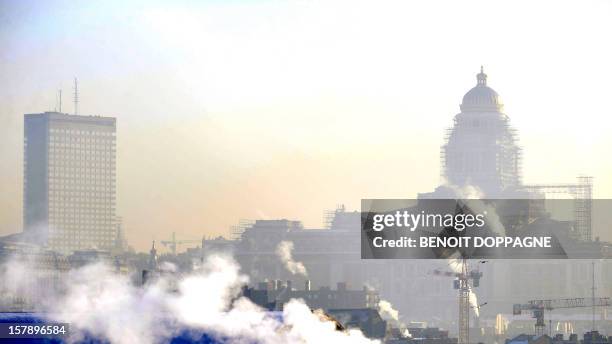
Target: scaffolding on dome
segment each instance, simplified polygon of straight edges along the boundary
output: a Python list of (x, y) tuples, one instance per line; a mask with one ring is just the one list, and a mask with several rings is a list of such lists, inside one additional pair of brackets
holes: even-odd
[[(499, 162), (500, 169), (498, 172), (501, 177), (502, 184), (509, 185), (521, 185), (522, 181), (522, 148), (516, 144), (518, 140), (517, 130), (510, 125), (507, 115), (500, 113), (502, 117), (501, 122), (501, 126), (497, 128), (502, 134), (503, 140), (496, 145), (496, 158)], [(444, 139), (444, 143), (440, 148), (440, 176), (443, 180), (448, 181), (449, 171), (449, 160), (447, 156), (447, 150), (449, 146), (449, 142), (452, 135), (456, 130), (467, 124), (462, 123), (455, 117), (453, 121), (453, 126), (446, 129)]]

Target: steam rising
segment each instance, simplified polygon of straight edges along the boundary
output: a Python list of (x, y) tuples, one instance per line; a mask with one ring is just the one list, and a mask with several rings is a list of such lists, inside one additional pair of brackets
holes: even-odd
[(469, 292), (468, 296), (469, 298), (469, 302), (474, 311), (476, 317), (479, 317), (479, 306), (476, 294), (475, 293), (471, 287), (469, 287)]
[[(127, 276), (116, 273), (107, 265), (97, 263), (69, 271), (61, 281), (60, 290), (50, 297), (44, 298), (37, 311), (47, 312), (49, 320), (70, 323), (72, 332), (68, 342), (77, 342), (88, 334), (115, 344), (150, 344), (166, 342), (180, 330), (190, 329), (204, 332), (226, 343), (257, 343), (270, 344), (293, 343), (378, 343), (364, 337), (360, 331), (339, 332), (335, 330), (335, 324), (312, 313), (308, 306), (300, 300), (292, 300), (285, 305), (282, 317), (266, 311), (240, 295), (241, 289), (249, 279), (240, 273), (238, 266), (231, 258), (220, 256), (210, 256), (197, 271), (182, 277), (170, 271), (142, 287), (133, 285)], [(31, 286), (31, 279), (27, 277), (38, 273), (31, 265), (14, 263), (9, 270), (4, 265), (0, 271), (0, 281), (13, 281), (10, 289), (14, 292)]]
[(380, 314), (382, 318), (401, 330), (403, 335), (407, 337), (411, 337), (410, 333), (403, 322), (400, 321), (399, 316), (399, 312), (395, 309), (393, 307), (391, 303), (385, 300), (380, 300), (378, 304), (378, 309)]
[(399, 312), (393, 308), (391, 303), (385, 300), (380, 300), (378, 304), (379, 311), (381, 316), (385, 320), (393, 321), (399, 323)]
[(279, 257), (288, 271), (295, 275), (297, 274), (302, 275), (306, 278), (308, 276), (307, 271), (305, 267), (302, 262), (297, 262), (293, 260), (292, 253), (294, 246), (293, 242), (289, 241), (281, 241), (278, 245), (276, 251), (277, 256)]
[[(496, 210), (492, 205), (479, 201), (471, 201), (469, 204), (473, 211), (480, 213), (486, 213), (486, 222), (492, 231), (502, 236), (506, 234), (505, 228), (501, 222)], [(453, 191), (458, 199), (480, 200), (485, 199), (486, 196), (482, 190), (476, 186), (469, 184), (460, 187), (455, 185), (449, 184), (446, 180), (445, 185)]]

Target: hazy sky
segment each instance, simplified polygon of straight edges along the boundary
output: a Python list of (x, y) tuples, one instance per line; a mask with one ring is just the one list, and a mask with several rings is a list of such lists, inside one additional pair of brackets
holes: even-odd
[(241, 219), (284, 218), (303, 220), (308, 227), (321, 227), (323, 211), (342, 203), (356, 210), (361, 198), (412, 198), (418, 192), (429, 192), (439, 183), (439, 151), (444, 129), (450, 126), (464, 93), (475, 85), (475, 75), (483, 63), (491, 86), (500, 93), (524, 150), (523, 169), (526, 183), (574, 181), (577, 174), (595, 175), (595, 197), (612, 199), (612, 113), (610, 109), (612, 70), (612, 3), (608, 1), (395, 1), (345, 1), (282, 1), (136, 2), (0, 1), (0, 235), (21, 231), (23, 114), (54, 109), (57, 89), (64, 89), (63, 112), (72, 112), (72, 77), (78, 76), (80, 87), (79, 113), (112, 116), (118, 118), (118, 215), (123, 217), (129, 243), (141, 250), (149, 247), (151, 239), (166, 239), (175, 230), (180, 238), (196, 239), (204, 235), (228, 234), (228, 227)]

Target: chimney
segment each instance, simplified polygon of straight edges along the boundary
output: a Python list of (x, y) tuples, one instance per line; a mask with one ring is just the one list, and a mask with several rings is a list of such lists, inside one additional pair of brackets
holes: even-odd
[(289, 291), (293, 290), (292, 289), (292, 282), (291, 280), (287, 280), (286, 283), (286, 289)]
[(306, 291), (310, 291), (311, 289), (311, 282), (310, 280), (306, 280), (305, 283), (305, 285), (304, 290)]
[(275, 282), (274, 289), (276, 290), (280, 290), (282, 287), (282, 281), (280, 280), (275, 280)]

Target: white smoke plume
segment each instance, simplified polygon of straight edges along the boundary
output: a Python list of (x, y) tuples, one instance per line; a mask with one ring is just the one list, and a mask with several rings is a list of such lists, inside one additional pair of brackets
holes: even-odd
[(479, 307), (478, 300), (476, 295), (473, 291), (471, 287), (469, 287), (469, 292), (468, 296), (469, 298), (469, 302), (471, 306), (472, 307), (476, 317), (478, 317), (480, 316), (479, 311)]
[[(499, 235), (504, 236), (506, 232), (505, 228), (501, 222), (496, 210), (491, 204), (486, 204), (481, 201), (470, 201), (469, 204), (471, 209), (476, 213), (481, 213), (486, 214), (486, 222), (491, 230)], [(447, 187), (451, 188), (458, 199), (481, 200), (485, 199), (486, 196), (482, 190), (476, 186), (469, 184), (459, 187), (445, 182)]]
[(385, 300), (380, 300), (378, 304), (378, 308), (381, 316), (384, 320), (391, 321), (396, 322), (394, 323), (399, 323), (399, 312), (393, 308), (392, 304), (389, 302)]
[[(117, 273), (110, 267), (100, 262), (67, 272), (61, 279), (58, 290), (38, 304), (39, 314), (48, 314), (49, 320), (70, 323), (71, 335), (68, 342), (79, 342), (86, 334), (116, 344), (150, 344), (165, 343), (180, 330), (189, 329), (203, 332), (226, 343), (259, 343), (263, 344), (306, 343), (379, 343), (366, 338), (360, 331), (353, 330), (342, 332), (335, 330), (335, 322), (319, 318), (301, 300), (293, 300), (285, 305), (282, 316), (275, 315), (259, 307), (246, 298), (240, 296), (240, 290), (248, 281), (247, 277), (239, 272), (238, 265), (229, 257), (209, 256), (198, 271), (182, 276), (170, 273), (142, 286), (135, 286), (127, 276)], [(19, 286), (18, 283), (32, 283), (31, 279), (23, 276), (34, 276), (40, 271), (29, 265), (14, 262), (9, 269), (3, 266), (0, 270), (0, 281), (12, 281), (11, 290), (15, 293), (29, 285)]]
[(295, 275), (298, 274), (307, 277), (308, 275), (306, 268), (302, 262), (298, 262), (293, 260), (292, 253), (294, 246), (293, 242), (289, 241), (281, 241), (278, 245), (276, 249), (276, 254), (281, 260), (288, 271)]
[(485, 195), (483, 191), (477, 186), (470, 184), (469, 183), (461, 186), (452, 183), (445, 178), (442, 178), (441, 184), (452, 190), (456, 198), (461, 199), (484, 199)]
[(409, 332), (404, 323), (400, 321), (399, 314), (397, 310), (393, 308), (392, 304), (388, 301), (384, 300), (380, 300), (378, 304), (378, 309), (381, 317), (385, 320), (393, 325), (399, 329), (406, 338), (411, 336)]
[(458, 196), (459, 197), (463, 199), (483, 199), (485, 195), (482, 191), (481, 189), (476, 186), (474, 186), (469, 184), (461, 187), (453, 187), (453, 188), (455, 192)]

